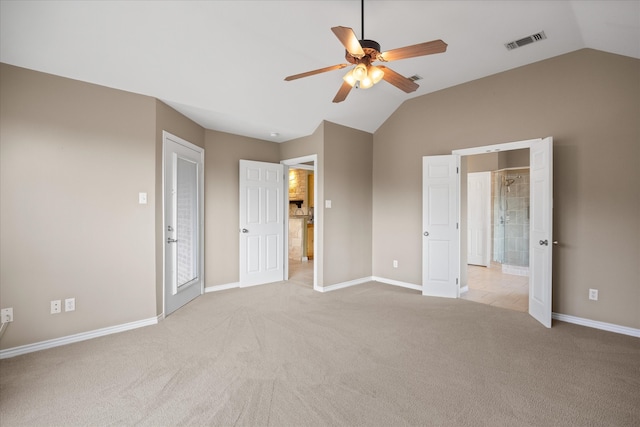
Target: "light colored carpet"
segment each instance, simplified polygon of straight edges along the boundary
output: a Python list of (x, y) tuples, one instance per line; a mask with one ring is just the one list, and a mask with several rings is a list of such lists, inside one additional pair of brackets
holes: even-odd
[(321, 426), (640, 426), (640, 339), (558, 322), (548, 331), (526, 314), (467, 301), (422, 297), (418, 292), (374, 282), (323, 294), (296, 283), (283, 283), (205, 294), (156, 325), (0, 361), (0, 425), (5, 426), (92, 426), (113, 425), (170, 426), (174, 425)]

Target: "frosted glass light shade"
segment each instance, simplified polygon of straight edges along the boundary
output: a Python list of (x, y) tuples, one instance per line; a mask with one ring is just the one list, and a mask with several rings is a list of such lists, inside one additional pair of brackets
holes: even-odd
[(346, 74), (344, 75), (343, 80), (353, 87), (357, 81), (353, 75), (353, 71), (351, 70)]
[(367, 75), (367, 70), (365, 65), (363, 64), (358, 64), (353, 70), (353, 75), (356, 80), (362, 81)]
[(381, 69), (375, 66), (370, 66), (368, 72), (368, 76), (370, 76), (373, 82), (373, 84), (377, 84), (383, 77), (384, 73)]

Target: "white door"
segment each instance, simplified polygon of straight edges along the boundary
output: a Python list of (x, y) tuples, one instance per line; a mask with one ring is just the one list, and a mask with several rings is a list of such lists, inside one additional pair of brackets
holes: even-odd
[(456, 155), (434, 156), (423, 157), (423, 276), (422, 291), (423, 295), (455, 298), (459, 296), (460, 244), (459, 239), (459, 208), (458, 204), (459, 184), (459, 171), (460, 157)]
[(203, 221), (204, 149), (172, 135), (164, 131), (163, 136), (164, 175), (163, 180), (164, 214), (163, 235), (165, 260), (164, 285), (164, 314), (168, 315), (193, 299), (202, 294), (204, 281), (203, 238)]
[(532, 143), (530, 149), (530, 171), (531, 175), (530, 188), (530, 273), (529, 296), (529, 314), (547, 327), (551, 327), (552, 305), (552, 207), (553, 192), (552, 179), (553, 164), (552, 155), (552, 138), (549, 137)]
[(284, 165), (252, 161), (240, 160), (240, 217), (239, 221), (240, 229), (240, 286), (249, 286), (280, 281), (284, 280)]
[(467, 235), (467, 264), (478, 265), (489, 267), (490, 257), (490, 242), (491, 234), (490, 230), (491, 206), (491, 172), (467, 173), (467, 226), (468, 230)]

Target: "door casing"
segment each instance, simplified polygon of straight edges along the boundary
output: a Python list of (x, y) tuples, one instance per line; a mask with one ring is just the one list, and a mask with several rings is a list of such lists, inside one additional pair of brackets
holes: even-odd
[[(318, 250), (319, 240), (319, 230), (322, 226), (322, 209), (318, 202), (318, 183), (320, 180), (318, 174), (318, 156), (315, 154), (306, 156), (282, 160), (280, 163), (284, 165), (284, 175), (288, 178), (289, 168), (297, 165), (301, 165), (305, 163), (313, 162), (314, 180), (314, 248), (313, 273), (313, 284), (314, 290), (323, 291), (318, 286), (318, 266), (322, 264), (322, 253)], [(285, 280), (288, 280), (289, 269), (288, 254), (288, 240), (289, 220), (288, 215), (285, 215), (284, 238), (284, 260), (285, 264), (284, 268), (285, 276)], [(285, 195), (285, 212), (288, 212), (289, 201), (288, 180), (285, 184), (286, 188)]]

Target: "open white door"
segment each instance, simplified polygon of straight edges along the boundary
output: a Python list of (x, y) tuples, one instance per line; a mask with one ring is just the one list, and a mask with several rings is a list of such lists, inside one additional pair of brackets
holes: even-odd
[(490, 263), (491, 233), (491, 172), (467, 173), (467, 263), (473, 265), (478, 265), (489, 267)]
[(423, 276), (422, 291), (423, 295), (455, 298), (459, 296), (460, 245), (459, 236), (459, 208), (458, 204), (459, 182), (459, 171), (460, 157), (457, 155), (423, 156)]
[(204, 149), (168, 133), (163, 132), (163, 176), (164, 230), (163, 234), (164, 250), (164, 314), (168, 315), (193, 299), (202, 294), (204, 283), (204, 260), (203, 255), (204, 227), (203, 192), (204, 182)]
[(551, 327), (552, 305), (552, 210), (553, 206), (552, 201), (553, 197), (552, 176), (553, 167), (552, 154), (552, 137), (532, 142), (530, 149), (530, 170), (531, 174), (530, 191), (530, 273), (529, 296), (529, 314), (547, 327)]
[(240, 192), (240, 216), (239, 220), (240, 228), (240, 286), (250, 286), (284, 280), (284, 201), (283, 196), (284, 186), (283, 182), (284, 176), (283, 165), (254, 161), (240, 160), (240, 178), (239, 182)]

